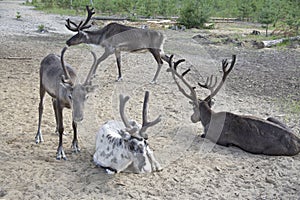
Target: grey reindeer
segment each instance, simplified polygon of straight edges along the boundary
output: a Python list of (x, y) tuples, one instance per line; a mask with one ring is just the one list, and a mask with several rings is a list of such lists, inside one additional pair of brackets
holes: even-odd
[(44, 141), (42, 136), (41, 129), (41, 125), (43, 110), (44, 99), (46, 91), (52, 98), (53, 108), (55, 113), (56, 123), (56, 130), (59, 134), (59, 143), (56, 158), (66, 160), (66, 156), (63, 149), (63, 143), (62, 139), (64, 130), (63, 121), (63, 109), (66, 108), (72, 109), (72, 125), (74, 133), (72, 144), (72, 147), (75, 152), (81, 151), (78, 145), (77, 132), (77, 123), (83, 120), (83, 115), (84, 105), (89, 93), (95, 90), (95, 86), (91, 85), (92, 73), (97, 64), (96, 60), (97, 60), (95, 53), (91, 52), (93, 56), (94, 60), (93, 64), (83, 84), (77, 83), (74, 81), (78, 81), (76, 73), (74, 69), (69, 64), (65, 64), (63, 57), (67, 47), (62, 49), (61, 56), (53, 54), (49, 54), (42, 60), (40, 68), (40, 96), (39, 111), (38, 130), (36, 135), (35, 140), (37, 144)]
[[(92, 26), (88, 24), (92, 16), (95, 12), (87, 6), (86, 8), (88, 13), (88, 15), (84, 23), (82, 20), (78, 25), (69, 19), (68, 18), (66, 26), (70, 31), (77, 32), (77, 34), (71, 37), (66, 43), (68, 46), (77, 45), (82, 43), (99, 45), (106, 49), (102, 55), (97, 62), (100, 63), (111, 55), (115, 54), (118, 70), (118, 76), (117, 81), (122, 80), (121, 65), (121, 51), (135, 52), (141, 50), (148, 50), (154, 57), (158, 65), (154, 78), (151, 82), (156, 83), (159, 73), (163, 64), (163, 60), (168, 62), (169, 58), (165, 54), (163, 50), (163, 46), (165, 39), (164, 35), (160, 32), (157, 31), (144, 29), (127, 26), (116, 23), (111, 23), (107, 25), (101, 29), (93, 31), (89, 31), (85, 30)], [(96, 66), (93, 72), (95, 75), (97, 67)]]
[[(198, 99), (195, 89), (183, 77), (191, 70), (189, 69), (181, 74), (177, 73), (177, 67), (184, 59), (172, 63), (173, 55), (170, 58), (168, 71), (172, 73), (172, 76), (181, 93), (189, 99), (190, 99), (193, 106), (193, 115), (191, 116), (191, 120), (194, 124), (200, 120), (204, 128), (204, 137), (222, 146), (236, 146), (250, 153), (277, 156), (281, 155), (290, 156), (298, 154), (300, 150), (300, 140), (286, 125), (274, 118), (263, 119), (251, 116), (239, 115), (228, 112), (214, 112), (211, 108), (211, 100), (219, 91), (224, 83), (228, 75), (233, 68), (236, 60), (236, 56), (232, 55), (232, 60), (230, 66), (227, 60), (222, 60), (222, 66), (223, 74), (222, 79), (217, 86), (217, 78), (213, 76), (207, 77), (205, 84), (197, 83), (201, 87), (210, 90), (210, 95), (203, 99)], [(180, 85), (179, 80), (185, 85), (185, 89)], [(185, 91), (188, 87), (189, 92)]]

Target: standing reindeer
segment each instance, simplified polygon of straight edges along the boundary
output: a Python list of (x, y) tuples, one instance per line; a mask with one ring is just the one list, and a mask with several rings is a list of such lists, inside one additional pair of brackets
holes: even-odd
[(155, 125), (161, 121), (160, 116), (153, 121), (148, 122), (147, 117), (147, 106), (150, 92), (146, 91), (144, 99), (143, 110), (143, 121), (142, 126), (135, 121), (128, 120), (125, 114), (125, 105), (129, 98), (128, 96), (124, 97), (120, 94), (120, 102), (119, 109), (122, 121), (122, 122), (114, 120), (108, 121), (101, 127), (96, 136), (96, 151), (93, 157), (96, 164), (104, 168), (109, 172), (111, 171), (118, 173), (124, 171), (138, 173), (143, 173), (162, 170), (160, 164), (156, 161), (147, 141), (148, 137), (146, 130), (150, 127)]
[[(173, 54), (170, 59), (168, 71), (172, 73), (172, 76), (179, 89), (182, 94), (192, 101), (194, 114), (191, 116), (191, 120), (194, 124), (200, 120), (204, 128), (204, 137), (222, 146), (236, 146), (248, 152), (256, 154), (275, 155), (284, 155), (291, 156), (300, 153), (300, 139), (292, 133), (292, 131), (284, 124), (273, 118), (269, 118), (266, 120), (255, 117), (234, 114), (229, 112), (215, 112), (211, 110), (211, 100), (219, 91), (224, 83), (228, 75), (232, 70), (236, 60), (236, 56), (234, 54), (229, 68), (227, 60), (222, 60), (222, 66), (223, 74), (221, 82), (217, 86), (217, 78), (212, 76), (206, 80), (205, 84), (197, 83), (201, 87), (210, 90), (211, 94), (204, 99), (197, 99), (195, 88), (190, 85), (183, 77), (191, 70), (189, 69), (180, 75), (177, 71), (177, 66), (185, 60), (180, 60), (174, 63), (172, 62)], [(190, 93), (186, 92), (181, 86), (177, 79), (181, 80), (184, 85), (190, 90)]]
[[(71, 31), (78, 33), (65, 42), (69, 46), (75, 45), (83, 43), (90, 44), (100, 45), (106, 49), (102, 56), (98, 59), (97, 63), (99, 63), (106, 59), (109, 55), (115, 54), (117, 63), (118, 71), (118, 76), (117, 80), (119, 81), (122, 79), (121, 68), (121, 51), (127, 51), (132, 52), (145, 49), (149, 51), (154, 57), (158, 65), (155, 75), (151, 83), (155, 83), (160, 71), (163, 64), (163, 60), (168, 62), (168, 56), (164, 55), (163, 46), (165, 38), (163, 34), (157, 31), (149, 30), (127, 26), (116, 23), (111, 23), (99, 30), (93, 31), (88, 31), (84, 30), (91, 27), (91, 25), (87, 25), (90, 20), (92, 16), (95, 12), (87, 6), (86, 8), (88, 13), (88, 15), (84, 23), (82, 20), (78, 25), (67, 18), (67, 22), (66, 27)], [(96, 73), (96, 66), (93, 73)]]
[(97, 65), (95, 52), (91, 52), (94, 58), (94, 62), (83, 84), (75, 83), (77, 77), (74, 69), (69, 65), (64, 63), (63, 56), (68, 47), (64, 47), (61, 53), (61, 57), (53, 54), (50, 54), (43, 59), (41, 63), (40, 72), (40, 94), (39, 113), (38, 130), (35, 139), (36, 143), (43, 142), (43, 139), (41, 131), (41, 123), (43, 111), (44, 98), (46, 92), (52, 97), (53, 107), (55, 113), (56, 123), (56, 130), (59, 134), (59, 145), (57, 150), (57, 154), (56, 158), (66, 160), (66, 156), (63, 149), (62, 140), (64, 130), (63, 121), (63, 108), (68, 108), (72, 109), (72, 123), (74, 134), (72, 143), (72, 147), (75, 152), (81, 151), (78, 145), (77, 134), (77, 122), (83, 121), (83, 114), (84, 106), (85, 102), (88, 97), (88, 93), (94, 91), (95, 87), (91, 85), (92, 72)]

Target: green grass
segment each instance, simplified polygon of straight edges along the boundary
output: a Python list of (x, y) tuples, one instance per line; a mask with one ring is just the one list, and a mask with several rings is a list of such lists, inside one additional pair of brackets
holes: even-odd
[(291, 97), (289, 97), (285, 98), (279, 99), (276, 101), (279, 105), (282, 111), (287, 112), (285, 113), (295, 114), (299, 114), (300, 116), (300, 102), (299, 98), (298, 100)]
[(55, 8), (45, 8), (41, 9), (41, 10), (47, 13), (55, 14), (64, 15), (69, 15), (74, 16), (80, 14), (78, 15), (82, 14), (83, 16), (83, 12), (81, 13), (79, 13), (74, 10), (69, 9)]
[(68, 9), (55, 6), (54, 7), (46, 6), (45, 4), (37, 2), (38, 3), (31, 4), (33, 3), (25, 3), (25, 5), (32, 6), (34, 6), (36, 10), (39, 10), (44, 12), (48, 14), (68, 15), (74, 16), (77, 15), (83, 15), (85, 14), (85, 10), (75, 11), (77, 10), (72, 9)]

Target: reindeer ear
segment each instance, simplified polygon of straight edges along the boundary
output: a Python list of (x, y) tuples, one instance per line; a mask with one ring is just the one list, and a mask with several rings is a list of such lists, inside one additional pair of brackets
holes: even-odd
[(65, 89), (72, 90), (73, 87), (71, 87), (73, 86), (68, 83), (62, 82), (59, 84)]
[(88, 93), (93, 92), (94, 92), (97, 87), (98, 89), (98, 85), (92, 85), (94, 86), (90, 85), (88, 85), (85, 87)]
[(214, 104), (214, 103), (213, 99), (211, 99), (207, 102), (209, 107), (211, 108)]
[(120, 130), (119, 134), (121, 135), (124, 140), (128, 141), (131, 137), (131, 135), (127, 132), (123, 130)]

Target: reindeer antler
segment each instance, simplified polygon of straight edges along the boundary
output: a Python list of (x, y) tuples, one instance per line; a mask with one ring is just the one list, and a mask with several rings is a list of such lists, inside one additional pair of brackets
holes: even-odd
[(219, 84), (215, 89), (215, 87), (217, 83), (217, 77), (215, 77), (215, 81), (213, 84), (213, 75), (211, 75), (210, 80), (208, 77), (205, 84), (198, 83), (199, 86), (210, 90), (211, 92), (211, 94), (203, 100), (209, 102), (219, 91), (223, 85), (229, 73), (230, 73), (234, 66), (236, 61), (236, 55), (232, 55), (232, 59), (229, 69), (228, 66), (229, 63), (228, 63), (227, 59), (222, 60), (222, 68), (223, 74), (222, 79)]
[(119, 97), (120, 101), (119, 110), (121, 118), (126, 128), (126, 131), (130, 133), (131, 135), (135, 133), (136, 133), (137, 129), (138, 131), (137, 127), (132, 126), (129, 121), (126, 115), (125, 114), (125, 105), (130, 98), (129, 96), (125, 96), (125, 98), (121, 93)]
[[(67, 24), (65, 26), (70, 30), (74, 32), (76, 32), (82, 30), (87, 29), (91, 27), (91, 25), (87, 25), (90, 20), (92, 16), (93, 15), (95, 14), (94, 9), (94, 8), (89, 9), (89, 6), (86, 6), (86, 9), (88, 13), (88, 15), (84, 23), (82, 20), (78, 25), (69, 19), (66, 20)], [(72, 26), (71, 28), (71, 24), (75, 27), (73, 28)]]
[(62, 81), (65, 83), (67, 83), (71, 85), (75, 85), (74, 84), (71, 79), (69, 72), (66, 67), (64, 61), (64, 54), (67, 49), (67, 47), (65, 47), (62, 49), (61, 56), (61, 63), (64, 73), (64, 75), (62, 75)]
[(91, 81), (94, 76), (93, 72), (95, 68), (96, 68), (99, 63), (97, 63), (97, 59), (96, 55), (92, 50), (91, 53), (93, 56), (93, 60), (94, 58), (93, 64), (84, 83), (84, 85), (91, 85)]
[(142, 127), (139, 132), (139, 135), (145, 139), (149, 138), (148, 137), (145, 133), (148, 128), (155, 125), (161, 121), (161, 115), (160, 115), (154, 120), (149, 122), (148, 119), (147, 115), (148, 113), (148, 107), (149, 95), (149, 91), (146, 91), (145, 93), (143, 107), (143, 116), (142, 114), (143, 120)]
[[(185, 61), (186, 60), (182, 59), (174, 63), (172, 60), (174, 55), (171, 55), (169, 61), (169, 67), (167, 71), (170, 72), (172, 72), (172, 76), (175, 82), (178, 87), (179, 91), (185, 96), (190, 99), (194, 102), (197, 102), (197, 97), (196, 93), (195, 88), (190, 85), (184, 78), (184, 76), (191, 70), (189, 69), (188, 69), (180, 75), (177, 71), (177, 67), (180, 63)], [(180, 79), (187, 87), (190, 90), (190, 94), (187, 93), (181, 86), (177, 80), (176, 77)]]

